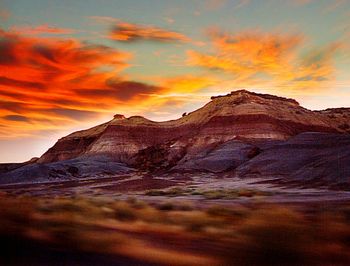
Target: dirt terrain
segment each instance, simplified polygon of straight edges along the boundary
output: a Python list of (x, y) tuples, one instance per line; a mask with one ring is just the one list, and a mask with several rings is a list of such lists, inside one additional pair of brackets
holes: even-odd
[(350, 262), (350, 233), (349, 214), (350, 192), (331, 190), (327, 188), (306, 188), (290, 184), (281, 185), (277, 182), (267, 182), (260, 179), (239, 179), (223, 175), (205, 174), (179, 174), (160, 176), (139, 173), (106, 178), (31, 184), (13, 184), (0, 186), (0, 238), (6, 245), (5, 255), (1, 257), (1, 262), (7, 265), (39, 265), (142, 265), (346, 265)]
[[(157, 199), (165, 199), (170, 196), (172, 200), (187, 200), (207, 205), (207, 201), (214, 202), (237, 202), (257, 200), (274, 203), (321, 202), (350, 200), (350, 191), (330, 189), (328, 186), (302, 185), (298, 183), (288, 182), (284, 182), (279, 179), (267, 179), (255, 178), (241, 179), (228, 174), (199, 173), (195, 174), (186, 173), (178, 174), (164, 174), (158, 176), (140, 172), (138, 173), (119, 175), (113, 177), (82, 179), (63, 181), (31, 183), (24, 183), (1, 185), (0, 190), (12, 195), (43, 196), (51, 197), (54, 196), (78, 196), (93, 197), (103, 196), (115, 199), (125, 199), (129, 197), (136, 197), (147, 201), (151, 201), (157, 196)], [(220, 195), (220, 191), (229, 191), (231, 190), (261, 192), (261, 195), (256, 195), (244, 197), (230, 197), (225, 199), (225, 195)], [(218, 192), (218, 196), (206, 197), (205, 193), (209, 191)], [(152, 195), (158, 191), (160, 192), (165, 191), (164, 195)]]

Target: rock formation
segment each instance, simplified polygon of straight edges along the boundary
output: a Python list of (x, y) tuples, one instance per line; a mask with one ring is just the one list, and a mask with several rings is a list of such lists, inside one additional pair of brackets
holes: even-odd
[(127, 118), (121, 115), (116, 115), (113, 120), (90, 129), (76, 132), (61, 139), (39, 159), (39, 163), (45, 163), (75, 158), (82, 155), (94, 155), (99, 154), (108, 155), (119, 161), (126, 163), (132, 163), (135, 155), (142, 150), (162, 144), (169, 143), (169, 150), (181, 150), (186, 149), (189, 154), (196, 153), (209, 145), (214, 145), (238, 138), (251, 139), (273, 139), (284, 140), (303, 132), (318, 132), (341, 133), (350, 132), (350, 129), (346, 126), (350, 119), (350, 109), (333, 109), (322, 111), (310, 111), (300, 106), (295, 100), (264, 94), (258, 94), (242, 90), (233, 92), (225, 96), (212, 97), (211, 101), (203, 107), (176, 120), (164, 122), (155, 122), (139, 116), (135, 116)]
[(330, 134), (311, 132), (307, 132), (298, 135), (286, 141), (271, 144), (265, 147), (263, 152), (237, 168), (235, 175), (246, 178), (253, 177), (269, 177), (280, 178), (282, 183), (291, 181), (291, 180), (320, 185), (336, 184), (338, 188), (345, 188), (350, 189), (349, 185), (350, 181), (350, 135)]
[[(62, 138), (33, 164), (24, 166), (11, 171), (5, 170), (6, 180), (10, 180), (11, 173), (22, 173), (33, 168), (39, 171), (45, 164), (50, 167), (43, 172), (49, 173), (53, 168), (72, 177), (88, 174), (87, 170), (81, 170), (73, 174), (68, 171), (69, 166), (81, 168), (87, 160), (95, 167), (93, 173), (99, 174), (106, 170), (101, 166), (101, 157), (107, 163), (118, 163), (107, 169), (113, 173), (120, 171), (130, 171), (130, 168), (146, 171), (200, 171), (219, 172), (230, 171), (237, 176), (246, 177), (250, 176), (291, 178), (296, 179), (313, 179), (336, 180), (350, 183), (348, 168), (342, 166), (346, 164), (350, 165), (350, 159), (346, 150), (350, 137), (350, 108), (342, 108), (313, 111), (303, 108), (295, 100), (266, 94), (260, 94), (242, 90), (223, 96), (212, 97), (210, 102), (201, 108), (178, 119), (164, 122), (155, 122), (140, 116), (125, 117), (119, 114), (115, 115), (113, 120), (89, 129), (76, 132)], [(335, 171), (338, 162), (344, 171)], [(327, 156), (332, 159), (327, 163)], [(0, 176), (0, 182), (5, 179)]]

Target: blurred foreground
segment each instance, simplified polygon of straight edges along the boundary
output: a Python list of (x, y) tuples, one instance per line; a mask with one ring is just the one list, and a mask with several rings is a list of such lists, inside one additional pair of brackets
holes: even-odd
[(350, 209), (346, 202), (323, 205), (302, 204), (285, 206), (259, 201), (253, 201), (249, 203), (225, 206), (215, 203), (202, 206), (189, 201), (162, 199), (145, 202), (136, 198), (129, 198), (125, 200), (112, 199), (108, 197), (51, 197), (15, 196), (3, 193), (0, 197), (0, 231), (2, 246), (1, 265), (350, 265)]

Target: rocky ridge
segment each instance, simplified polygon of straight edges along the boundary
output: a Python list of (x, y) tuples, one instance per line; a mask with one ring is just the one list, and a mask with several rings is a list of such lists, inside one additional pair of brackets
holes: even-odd
[(127, 118), (121, 115), (116, 115), (113, 120), (87, 130), (78, 131), (61, 139), (39, 159), (39, 163), (45, 163), (69, 159), (84, 155), (106, 154), (121, 162), (132, 163), (139, 151), (159, 145), (168, 145), (171, 150), (177, 150), (181, 153), (184, 148), (189, 153), (195, 153), (203, 147), (209, 145), (239, 138), (252, 139), (273, 139), (284, 140), (303, 132), (314, 131), (318, 132), (341, 133), (350, 132), (346, 125), (350, 118), (350, 109), (339, 110), (311, 111), (300, 106), (295, 100), (264, 94), (258, 94), (242, 90), (233, 92), (225, 96), (213, 97), (211, 101), (203, 107), (176, 120), (161, 122), (155, 122), (139, 116), (135, 116)]
[[(259, 94), (239, 89), (224, 96), (212, 97), (210, 102), (201, 108), (176, 120), (161, 122), (152, 121), (140, 116), (125, 117), (117, 113), (111, 121), (86, 130), (75, 132), (58, 140), (56, 144), (37, 160), (34, 165), (45, 165), (58, 171), (60, 179), (66, 173), (72, 179), (89, 173), (83, 169), (79, 170), (86, 161), (95, 166), (94, 173), (98, 175), (107, 171), (101, 165), (101, 161), (118, 163), (107, 169), (110, 173), (126, 172), (134, 169), (150, 172), (165, 171), (169, 172), (180, 171), (230, 172), (239, 177), (259, 176), (261, 177), (296, 178), (304, 175), (297, 171), (299, 168), (304, 169), (308, 180), (318, 179), (333, 180), (343, 183), (350, 182), (347, 167), (342, 171), (323, 171), (325, 176), (321, 176), (320, 171), (313, 171), (312, 167), (321, 169), (330, 168), (325, 159), (316, 163), (320, 156), (332, 156), (330, 164), (336, 162), (337, 158), (343, 158), (340, 165), (350, 164), (344, 149), (336, 145), (328, 145), (332, 139), (337, 139), (344, 147), (348, 147), (350, 128), (350, 108), (327, 109), (322, 111), (312, 111), (302, 107), (295, 100), (266, 94)], [(11, 180), (11, 175), (15, 175), (17, 180), (25, 177), (24, 171), (33, 165), (6, 172), (6, 180)], [(319, 143), (316, 149), (313, 145), (304, 145), (303, 141)], [(73, 174), (68, 171), (70, 165), (79, 169)], [(299, 140), (299, 144), (294, 144), (293, 139)], [(321, 152), (315, 157), (315, 149)], [(299, 152), (304, 155), (298, 157)], [(289, 167), (282, 167), (285, 163)], [(311, 164), (302, 164), (309, 161)]]

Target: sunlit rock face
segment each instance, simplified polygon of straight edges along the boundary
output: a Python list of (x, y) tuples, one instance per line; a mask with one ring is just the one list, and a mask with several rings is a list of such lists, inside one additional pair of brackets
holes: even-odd
[(184, 158), (190, 159), (194, 158), (212, 146), (217, 146), (232, 140), (286, 140), (303, 132), (317, 132), (340, 133), (350, 132), (350, 126), (346, 123), (350, 122), (350, 109), (330, 109), (323, 111), (311, 111), (300, 106), (295, 100), (264, 94), (259, 94), (242, 90), (231, 93), (225, 96), (212, 97), (211, 101), (203, 107), (176, 120), (164, 122), (154, 122), (140, 116), (135, 116), (127, 118), (119, 114), (115, 115), (113, 120), (89, 129), (73, 133), (61, 139), (38, 160), (39, 164), (75, 158), (82, 155), (107, 155), (114, 160), (129, 164), (139, 164), (140, 160), (147, 160), (146, 155), (150, 153), (146, 149), (166, 149), (170, 162), (168, 166), (172, 165)]

